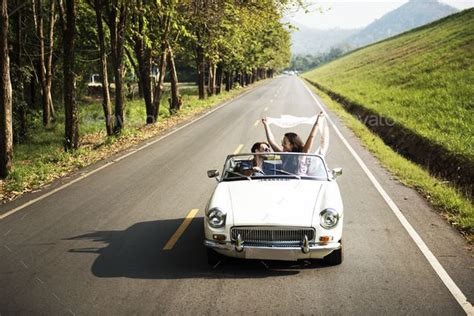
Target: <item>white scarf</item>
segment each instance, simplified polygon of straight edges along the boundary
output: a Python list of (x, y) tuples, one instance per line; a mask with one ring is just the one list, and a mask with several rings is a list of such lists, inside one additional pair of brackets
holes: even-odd
[[(309, 117), (299, 117), (288, 115), (281, 115), (281, 118), (267, 118), (268, 125), (273, 124), (282, 128), (291, 128), (301, 124), (305, 124), (312, 125), (316, 122), (317, 116)], [(314, 153), (320, 155), (325, 156), (328, 150), (329, 144), (329, 129), (325, 117), (320, 117), (318, 123), (318, 127), (317, 131), (320, 135), (320, 139), (319, 146)]]

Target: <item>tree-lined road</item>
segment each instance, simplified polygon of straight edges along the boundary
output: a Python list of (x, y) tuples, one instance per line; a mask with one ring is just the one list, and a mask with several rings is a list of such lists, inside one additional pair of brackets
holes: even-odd
[[(327, 160), (330, 167), (342, 167), (345, 173), (338, 179), (345, 208), (344, 226), (345, 260), (341, 266), (327, 267), (319, 264), (246, 261), (230, 261), (211, 268), (207, 264), (202, 233), (203, 210), (216, 182), (206, 177), (206, 169), (221, 169), (226, 156), (238, 150), (248, 153), (253, 142), (264, 140), (264, 131), (259, 120), (264, 116), (276, 117), (281, 115), (312, 116), (319, 112), (318, 106), (301, 80), (292, 75), (271, 80), (210, 114), (163, 139), (5, 218), (0, 221), (0, 314), (29, 313), (54, 314), (223, 314), (230, 313), (283, 314), (464, 314), (462, 308), (434, 270), (332, 127), (330, 131), (330, 145)], [(420, 235), (468, 300), (474, 301), (474, 264), (461, 237), (413, 191), (396, 183), (331, 112), (331, 118)], [(170, 239), (187, 216), (193, 219), (179, 239)], [(0, 215), (25, 202), (32, 196), (25, 196), (14, 203), (2, 205)], [(294, 130), (305, 139), (310, 127), (303, 126)], [(275, 127), (275, 136), (280, 140), (284, 131)], [(168, 242), (170, 250), (163, 249)]]

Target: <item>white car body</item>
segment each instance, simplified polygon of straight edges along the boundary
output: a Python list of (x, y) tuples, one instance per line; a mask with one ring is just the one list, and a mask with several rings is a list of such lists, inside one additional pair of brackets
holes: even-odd
[[(250, 179), (242, 178), (235, 181), (220, 180), (206, 207), (206, 217), (204, 221), (205, 246), (222, 255), (240, 258), (270, 260), (288, 260), (332, 258), (333, 264), (338, 264), (342, 259), (343, 206), (338, 186), (332, 174), (328, 172), (323, 158), (318, 156), (323, 162), (322, 166), (326, 175), (325, 178), (274, 176), (253, 177)], [(338, 221), (334, 227), (326, 228), (322, 226), (320, 213), (328, 208), (338, 213)], [(211, 227), (209, 213), (217, 209), (225, 214), (225, 224), (220, 227)], [(339, 252), (340, 259), (329, 256), (332, 252)]]

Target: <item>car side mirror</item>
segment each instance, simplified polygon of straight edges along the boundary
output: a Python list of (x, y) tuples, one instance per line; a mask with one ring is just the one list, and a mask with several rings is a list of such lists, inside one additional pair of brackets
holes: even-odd
[(341, 175), (342, 175), (343, 172), (341, 171), (343, 171), (342, 168), (334, 168), (333, 170), (332, 168), (332, 173), (333, 179), (335, 179)]
[(219, 172), (216, 170), (208, 170), (207, 172), (207, 176), (210, 178), (215, 178), (219, 176)]

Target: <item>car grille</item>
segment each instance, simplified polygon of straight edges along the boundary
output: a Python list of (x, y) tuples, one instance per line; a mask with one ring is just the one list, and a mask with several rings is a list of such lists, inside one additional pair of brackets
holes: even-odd
[(240, 233), (240, 235), (245, 244), (267, 244), (265, 243), (274, 244), (300, 244), (306, 235), (309, 241), (314, 240), (315, 235), (315, 231), (313, 228), (287, 227), (235, 227), (231, 228), (231, 238), (235, 241)]

